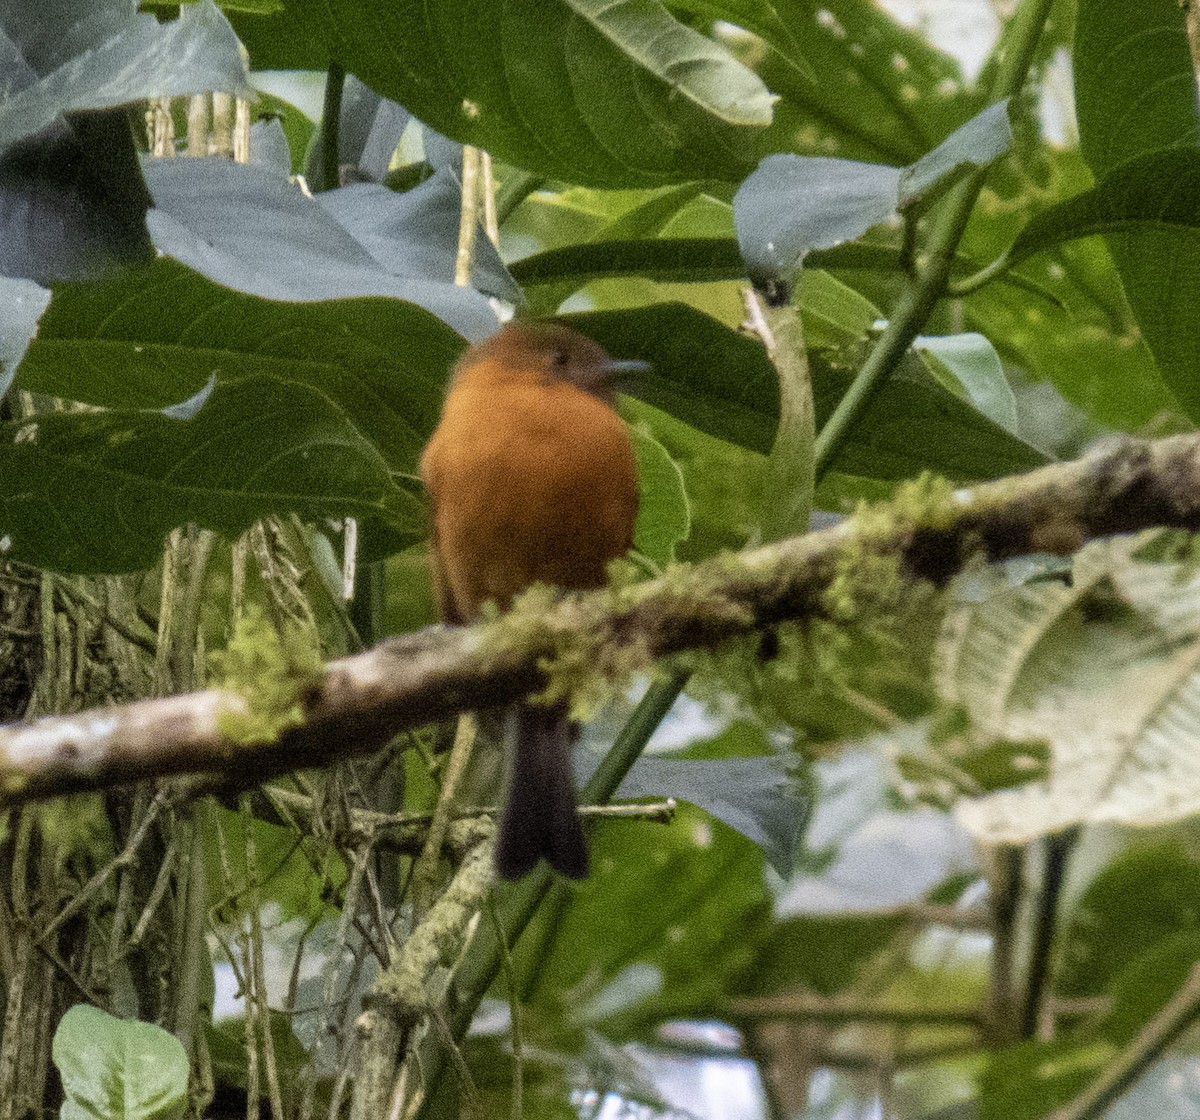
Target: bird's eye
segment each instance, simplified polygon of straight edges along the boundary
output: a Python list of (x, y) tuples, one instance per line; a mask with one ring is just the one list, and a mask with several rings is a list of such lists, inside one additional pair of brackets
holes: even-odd
[(558, 347), (554, 349), (552, 356), (552, 362), (556, 370), (560, 371), (565, 370), (569, 362), (569, 354), (565, 347)]

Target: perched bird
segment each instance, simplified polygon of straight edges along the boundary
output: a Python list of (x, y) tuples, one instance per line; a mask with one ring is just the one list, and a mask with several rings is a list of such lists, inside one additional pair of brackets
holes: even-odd
[[(613, 407), (613, 379), (645, 367), (645, 363), (613, 361), (597, 343), (562, 325), (511, 322), (486, 341), (469, 348), (456, 367), (439, 424), (423, 454), (420, 469), (431, 499), (435, 585), (443, 617), (450, 622), (470, 622), (489, 599), (505, 610), (516, 594), (536, 581), (570, 590), (604, 585), (607, 564), (632, 547), (638, 499), (635, 456), (625, 426)], [(530, 872), (543, 856), (553, 868), (575, 879), (587, 876), (588, 860), (570, 772), (570, 748), (575, 734), (565, 705), (519, 705), (511, 725), (508, 788), (495, 854), (498, 875), (511, 880)]]

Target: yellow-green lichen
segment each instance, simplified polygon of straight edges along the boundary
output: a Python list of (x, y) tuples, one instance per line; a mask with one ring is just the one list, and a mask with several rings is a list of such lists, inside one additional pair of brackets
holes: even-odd
[(219, 730), (226, 739), (245, 745), (275, 742), (285, 729), (301, 724), (304, 718), (304, 697), (322, 680), (323, 668), (320, 654), (298, 628), (285, 630), (281, 636), (258, 607), (252, 605), (241, 618), (226, 649), (212, 653), (210, 660), (215, 686), (240, 694), (246, 702), (245, 710), (227, 710), (219, 717)]
[(915, 480), (900, 485), (889, 502), (860, 505), (854, 515), (854, 533), (837, 554), (833, 576), (822, 595), (822, 604), (829, 619), (843, 623), (889, 614), (911, 605), (913, 595), (928, 595), (929, 589), (914, 581), (903, 564), (903, 550), (916, 531), (945, 532), (952, 528), (960, 512), (953, 498), (954, 488), (946, 480), (924, 473)]

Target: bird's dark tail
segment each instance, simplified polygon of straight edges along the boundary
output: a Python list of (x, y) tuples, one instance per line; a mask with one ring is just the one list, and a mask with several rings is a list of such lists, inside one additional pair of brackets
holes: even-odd
[(588, 855), (578, 815), (570, 767), (570, 748), (575, 734), (564, 704), (551, 707), (520, 704), (517, 708), (505, 807), (501, 820), (495, 856), (496, 870), (502, 879), (518, 879), (532, 870), (543, 857), (553, 869), (578, 880), (588, 874)]

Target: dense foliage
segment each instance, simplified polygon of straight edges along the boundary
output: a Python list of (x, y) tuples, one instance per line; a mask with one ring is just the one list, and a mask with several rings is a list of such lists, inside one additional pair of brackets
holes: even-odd
[[(638, 451), (642, 503), (629, 582), (795, 533), (863, 501), (893, 501), (886, 518), (962, 487), (1077, 455), (1093, 438), (1192, 431), (1200, 417), (1200, 130), (1188, 10), (1173, 0), (1019, 0), (977, 76), (869, 0), (207, 0), (179, 6), (118, 0), (15, 0), (0, 12), (0, 709), (9, 723), (270, 675), (277, 690), (326, 660), (434, 622), (418, 461), (456, 358), (507, 312), (562, 317), (617, 356), (652, 366), (620, 402)], [(595, 713), (578, 751), (582, 779), (624, 757), (618, 800), (679, 800), (672, 822), (614, 816), (595, 823), (591, 879), (487, 888), (473, 862), (490, 818), (460, 813), (430, 852), (451, 727), (400, 735), (384, 752), (244, 790), (197, 774), (9, 809), (0, 844), (0, 1116), (370, 1116), (593, 1115), (619, 1098), (648, 1115), (702, 1113), (701, 1070), (756, 1101), (744, 1115), (836, 1117), (879, 1104), (895, 1117), (1040, 1117), (1180, 1115), (1198, 1107), (1187, 1025), (1197, 1014), (1200, 594), (1192, 537), (1159, 531), (1091, 544), (1066, 560), (1072, 527), (1049, 527), (1031, 557), (995, 566), (976, 558), (944, 588), (914, 583), (866, 547), (838, 572), (808, 622), (670, 662)], [(1052, 141), (1053, 89), (1071, 72), (1075, 115)]]

